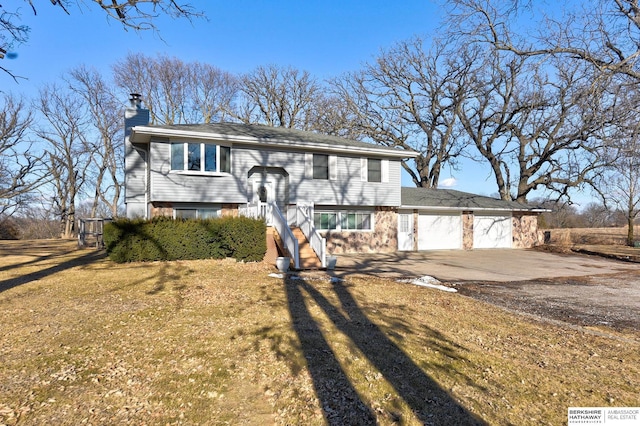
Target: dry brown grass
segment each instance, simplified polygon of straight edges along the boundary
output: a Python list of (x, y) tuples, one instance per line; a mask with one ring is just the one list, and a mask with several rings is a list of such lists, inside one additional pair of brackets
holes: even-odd
[[(548, 230), (550, 237), (549, 243), (561, 246), (584, 245), (621, 245), (623, 246), (627, 244), (627, 227), (623, 227), (615, 228), (609, 227), (607, 228), (569, 228)], [(634, 227), (634, 234), (640, 238), (640, 226)]]
[(344, 281), (331, 281), (323, 273), (307, 274), (306, 280), (271, 278), (271, 266), (230, 261), (194, 261), (117, 265), (89, 251), (73, 251), (73, 244), (56, 241), (33, 248), (24, 242), (0, 244), (0, 424), (369, 424), (563, 424), (569, 406), (639, 406), (637, 385), (640, 381), (640, 334), (623, 335), (608, 331), (608, 338), (581, 330), (537, 322), (461, 296), (381, 279), (346, 276)]

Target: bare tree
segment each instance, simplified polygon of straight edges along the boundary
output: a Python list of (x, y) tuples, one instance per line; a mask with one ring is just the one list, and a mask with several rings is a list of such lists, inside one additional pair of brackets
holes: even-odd
[(356, 121), (356, 117), (346, 100), (340, 96), (333, 94), (325, 93), (315, 100), (312, 109), (311, 130), (324, 134), (356, 140), (361, 139), (362, 135), (357, 128), (353, 125)]
[[(451, 19), (460, 33), (471, 34), (476, 41), (488, 42), (498, 49), (512, 52), (522, 57), (556, 56), (571, 61), (577, 61), (594, 68), (599, 76), (609, 76), (613, 74), (620, 74), (630, 77), (636, 81), (640, 80), (640, 2), (636, 0), (598, 0), (590, 2), (566, 2), (540, 11), (540, 4), (531, 1), (471, 0), (450, 0), (449, 4), (453, 5)], [(521, 27), (529, 29), (516, 31), (509, 24), (517, 22), (521, 24), (525, 20), (534, 24)]]
[(151, 57), (140, 54), (129, 54), (126, 58), (113, 66), (114, 78), (119, 87), (130, 93), (140, 93), (145, 101), (145, 105), (150, 111), (150, 120), (152, 124), (188, 124), (221, 121), (226, 117), (237, 91), (237, 80), (230, 74), (210, 65), (196, 62), (186, 63), (178, 59), (165, 56)]
[(445, 165), (454, 166), (464, 147), (463, 140), (458, 137), (459, 126), (457, 112), (466, 94), (468, 72), (474, 61), (474, 52), (462, 50), (453, 54), (447, 51), (447, 46), (436, 42), (432, 52), (425, 51), (423, 39), (415, 38), (400, 43), (380, 54), (375, 63), (366, 65), (364, 70), (348, 74), (332, 82), (336, 94), (344, 100), (352, 117), (350, 126), (360, 137), (385, 146), (395, 146), (418, 151), (420, 155), (415, 159), (415, 163), (403, 162), (403, 166), (417, 187), (437, 187), (441, 171)]
[(569, 196), (569, 190), (595, 184), (594, 178), (605, 164), (601, 156), (604, 146), (599, 136), (608, 123), (611, 112), (607, 110), (608, 104), (599, 101), (603, 92), (593, 82), (582, 66), (553, 60), (532, 63), (525, 57), (499, 51), (488, 46), (485, 62), (480, 63), (475, 70), (473, 93), (459, 110), (460, 120), (481, 157), (490, 164), (501, 199), (527, 202), (527, 196), (536, 189), (544, 188), (561, 198)]
[[(51, 0), (51, 4), (70, 16), (74, 8), (83, 13), (83, 9), (91, 9), (96, 7), (109, 18), (121, 23), (125, 30), (130, 29), (137, 31), (151, 30), (157, 32), (156, 21), (162, 15), (178, 18), (186, 19), (190, 21), (196, 18), (203, 18), (204, 14), (196, 9), (189, 3), (184, 3), (174, 0), (92, 0), (88, 1), (80, 0)], [(4, 5), (0, 5), (0, 60), (4, 58), (5, 54), (11, 49), (18, 45), (28, 41), (30, 28), (20, 23), (22, 14), (22, 8), (14, 5), (15, 9), (7, 10)], [(36, 16), (37, 8), (33, 0), (23, 0), (25, 6)], [(7, 68), (0, 66), (0, 70), (8, 74), (15, 80), (20, 77), (15, 75)]]
[(582, 210), (580, 215), (582, 218), (586, 226), (594, 228), (610, 226), (614, 224), (613, 212), (604, 204), (596, 202), (589, 202)]
[(32, 144), (26, 141), (26, 137), (33, 120), (32, 110), (23, 99), (8, 94), (0, 94), (0, 218), (10, 216), (18, 209), (26, 205), (34, 188), (40, 183), (36, 170), (41, 164), (38, 157), (32, 153)]
[(91, 176), (90, 183), (94, 190), (93, 199), (91, 207), (91, 217), (96, 217), (99, 204), (104, 203), (108, 208), (112, 217), (117, 216), (119, 203), (123, 182), (123, 144), (121, 114), (121, 105), (111, 88), (98, 71), (82, 66), (71, 70), (65, 79), (71, 89), (79, 98), (84, 100), (84, 107), (88, 112), (89, 122), (85, 133), (80, 133), (79, 137), (83, 140), (84, 147), (91, 160), (93, 167), (87, 170)]
[(87, 129), (84, 100), (69, 92), (63, 91), (59, 86), (49, 85), (41, 89), (36, 104), (36, 108), (42, 117), (42, 124), (35, 129), (35, 133), (45, 144), (45, 160), (49, 181), (53, 188), (54, 194), (51, 201), (56, 207), (57, 215), (60, 221), (62, 238), (71, 238), (75, 231), (75, 209), (77, 198), (83, 187), (87, 174), (87, 170), (91, 164), (83, 138)]
[(216, 67), (209, 64), (197, 62), (189, 64), (189, 70), (188, 85), (190, 89), (191, 102), (189, 104), (192, 111), (188, 121), (191, 123), (209, 123), (226, 121), (230, 116), (229, 111), (232, 104), (238, 93), (238, 79), (230, 73), (223, 71)]
[(538, 198), (531, 201), (536, 205), (552, 211), (542, 213), (539, 218), (539, 226), (542, 228), (552, 229), (561, 228), (569, 228), (582, 227), (583, 225), (577, 207), (566, 200), (562, 200), (545, 198)]
[(628, 245), (633, 245), (635, 240), (634, 229), (634, 222), (640, 214), (640, 128), (634, 115), (629, 121), (620, 123), (620, 130), (610, 144), (608, 152), (609, 164), (608, 172), (604, 177), (600, 187), (605, 203), (611, 204), (624, 214), (628, 228), (627, 239)]
[(261, 66), (241, 77), (240, 88), (242, 95), (238, 101), (232, 113), (235, 118), (245, 123), (260, 124), (277, 127), (295, 128), (301, 130), (314, 130), (314, 106), (323, 94), (320, 84), (306, 71), (301, 71), (291, 67)]

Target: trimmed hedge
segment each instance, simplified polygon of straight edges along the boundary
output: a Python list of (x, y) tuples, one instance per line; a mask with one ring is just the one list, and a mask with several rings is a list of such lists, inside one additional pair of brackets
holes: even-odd
[(103, 238), (109, 258), (118, 263), (137, 261), (177, 260), (221, 258), (231, 257), (243, 261), (262, 261), (266, 251), (266, 227), (264, 221), (241, 217), (226, 217), (203, 220), (188, 220), (159, 217), (151, 220), (135, 219), (121, 219), (105, 224)]

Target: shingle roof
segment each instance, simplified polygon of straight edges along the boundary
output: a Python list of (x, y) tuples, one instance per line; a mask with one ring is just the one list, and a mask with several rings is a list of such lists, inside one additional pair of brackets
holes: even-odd
[(273, 127), (264, 125), (235, 123), (224, 122), (224, 123), (167, 125), (156, 125), (142, 126), (142, 128), (163, 129), (176, 132), (183, 132), (207, 134), (226, 137), (232, 141), (238, 138), (247, 138), (259, 141), (305, 145), (321, 145), (333, 147), (355, 148), (388, 152), (397, 155), (403, 152), (408, 157), (416, 155), (415, 151), (403, 149), (396, 147), (390, 147), (317, 133), (281, 127)]
[(401, 203), (403, 207), (420, 207), (438, 209), (471, 210), (498, 210), (521, 211), (540, 211), (544, 210), (537, 207), (524, 204), (513, 201), (507, 201), (480, 195), (448, 189), (434, 189), (407, 187), (401, 188)]

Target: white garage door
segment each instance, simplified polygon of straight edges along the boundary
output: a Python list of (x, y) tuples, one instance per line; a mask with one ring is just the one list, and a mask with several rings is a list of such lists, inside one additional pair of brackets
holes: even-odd
[(473, 236), (474, 241), (473, 248), (512, 248), (512, 226), (511, 215), (497, 214), (481, 214), (475, 213), (474, 217)]
[(462, 218), (460, 213), (420, 213), (418, 219), (418, 250), (449, 249), (462, 249)]

